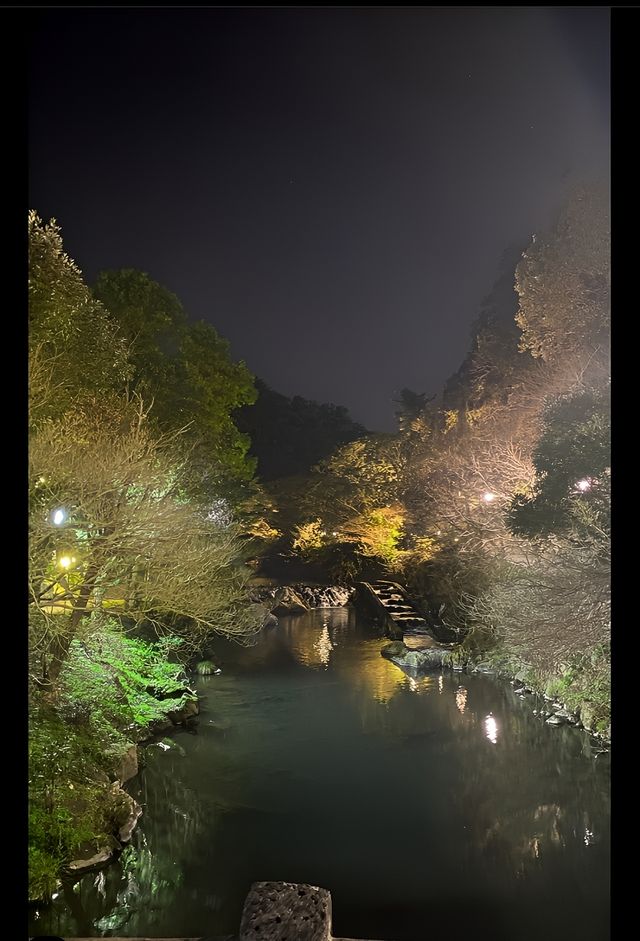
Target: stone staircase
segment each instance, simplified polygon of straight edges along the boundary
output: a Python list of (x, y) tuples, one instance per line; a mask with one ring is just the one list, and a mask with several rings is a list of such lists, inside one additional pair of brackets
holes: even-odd
[(371, 583), (361, 582), (360, 589), (369, 595), (377, 608), (377, 612), (384, 622), (387, 632), (392, 639), (403, 640), (408, 649), (423, 649), (433, 645), (435, 641), (429, 629), (428, 623), (408, 597), (404, 588), (397, 583), (385, 580), (378, 580)]

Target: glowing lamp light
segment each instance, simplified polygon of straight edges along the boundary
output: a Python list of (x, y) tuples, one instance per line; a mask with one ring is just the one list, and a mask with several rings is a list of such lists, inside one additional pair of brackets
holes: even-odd
[(482, 496), (483, 501), (488, 504), (489, 503), (493, 502), (496, 498), (496, 494), (486, 491)]
[(496, 744), (498, 737), (498, 726), (496, 721), (491, 713), (484, 719), (485, 735), (492, 744)]
[(59, 561), (60, 566), (64, 569), (68, 569), (75, 562), (75, 558), (67, 556), (63, 556)]
[(67, 517), (67, 511), (63, 508), (58, 508), (52, 512), (51, 518), (54, 525), (59, 526), (65, 521)]
[(585, 478), (576, 482), (575, 486), (578, 491), (583, 493), (587, 491), (591, 488), (591, 482), (589, 479)]

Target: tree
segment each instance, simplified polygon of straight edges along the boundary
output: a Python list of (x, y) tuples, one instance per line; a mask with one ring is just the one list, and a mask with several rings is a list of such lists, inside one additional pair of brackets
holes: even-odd
[(402, 388), (396, 401), (397, 408), (395, 413), (398, 424), (399, 433), (407, 435), (423, 433), (429, 425), (425, 425), (427, 404), (432, 401), (433, 397), (428, 398), (425, 392), (419, 394), (408, 388)]
[(332, 404), (320, 403), (297, 396), (289, 398), (271, 389), (262, 380), (256, 379), (258, 398), (253, 406), (242, 408), (238, 414), (237, 422), (242, 431), (251, 436), (251, 453), (257, 458), (259, 476), (265, 481), (308, 473), (314, 465), (326, 458), (339, 446), (366, 435), (366, 429), (351, 419), (346, 408)]
[(29, 211), (28, 218), (29, 277), (28, 285), (30, 418), (32, 422), (61, 415), (79, 393), (99, 395), (123, 388), (130, 374), (126, 339), (101, 303), (92, 296), (77, 266), (64, 251), (59, 228), (54, 219), (45, 225), (35, 211)]
[(212, 326), (202, 321), (191, 323), (177, 297), (144, 273), (133, 269), (125, 269), (118, 271), (103, 271), (97, 278), (94, 294), (107, 308), (129, 343), (133, 373), (130, 388), (154, 403), (152, 422), (162, 431), (185, 429), (184, 441), (190, 444), (192, 460), (185, 482), (191, 493), (206, 499), (224, 494), (237, 498), (254, 473), (255, 461), (248, 456), (249, 438), (239, 431), (234, 419), (235, 410), (255, 402), (256, 393), (251, 375), (244, 364), (231, 362), (228, 342), (220, 337)]
[[(32, 648), (39, 651), (45, 680), (53, 685), (87, 614), (104, 609), (131, 622), (151, 624), (159, 634), (169, 631), (183, 635), (194, 647), (200, 647), (210, 632), (242, 638), (259, 627), (259, 612), (247, 604), (246, 583), (248, 572), (240, 563), (239, 533), (223, 512), (205, 509), (184, 499), (181, 477), (190, 455), (183, 450), (183, 465), (177, 464), (170, 438), (158, 438), (140, 401), (105, 399), (85, 400), (60, 420), (46, 421), (33, 436), (28, 460), (31, 486), (29, 606), (40, 616), (33, 620)], [(51, 517), (55, 508), (64, 508), (64, 516)]]
[(519, 296), (519, 307), (516, 320), (522, 332), (520, 348), (535, 357), (551, 362), (573, 355), (589, 357), (596, 353), (602, 358), (607, 358), (610, 324), (610, 223), (608, 190), (602, 186), (577, 190), (562, 211), (554, 228), (543, 236), (534, 238), (516, 269), (516, 289)]
[(544, 411), (542, 433), (533, 454), (535, 477), (531, 493), (517, 496), (512, 502), (509, 514), (509, 525), (513, 532), (530, 537), (554, 533), (568, 536), (582, 544), (586, 541), (594, 541), (602, 552), (608, 547), (610, 519), (610, 389), (581, 389), (553, 399)]

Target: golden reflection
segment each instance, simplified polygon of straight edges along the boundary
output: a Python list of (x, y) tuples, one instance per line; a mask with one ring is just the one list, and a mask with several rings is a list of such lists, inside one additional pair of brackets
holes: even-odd
[(498, 726), (496, 721), (491, 713), (484, 719), (485, 735), (493, 744), (497, 744), (498, 732)]
[(461, 714), (463, 714), (465, 710), (467, 702), (467, 689), (461, 685), (456, 691), (455, 698), (457, 707)]
[(400, 689), (407, 689), (417, 694), (423, 693), (433, 687), (434, 682), (431, 676), (409, 676), (389, 660), (381, 656), (380, 650), (385, 642), (378, 639), (362, 640), (359, 645), (354, 647), (344, 646), (335, 651), (332, 661), (332, 667), (340, 677), (346, 679), (354, 689), (364, 691), (367, 696), (380, 703), (388, 703)]

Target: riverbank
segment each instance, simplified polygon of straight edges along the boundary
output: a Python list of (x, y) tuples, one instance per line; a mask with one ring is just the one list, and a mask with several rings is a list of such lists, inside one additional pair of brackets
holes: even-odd
[(199, 712), (198, 699), (180, 665), (169, 658), (176, 645), (171, 639), (152, 644), (104, 630), (73, 644), (54, 697), (35, 691), (31, 696), (29, 726), (29, 899), (33, 901), (50, 900), (64, 877), (72, 879), (113, 859), (130, 840), (143, 808), (123, 788), (139, 771), (139, 745), (172, 728), (190, 721)]
[(256, 644), (246, 648), (220, 637), (211, 653), (222, 673), (193, 680), (202, 703), (195, 734), (177, 733), (173, 749), (150, 748), (144, 773), (130, 783), (131, 794), (146, 807), (129, 847), (117, 861), (57, 900), (37, 922), (38, 932), (79, 937), (101, 934), (138, 937), (210, 937), (236, 934), (246, 893), (255, 880), (277, 878), (327, 887), (333, 897), (335, 936), (410, 939), (450, 929), (452, 891), (457, 901), (454, 935), (467, 936), (482, 917), (483, 932), (499, 937), (505, 924), (517, 924), (524, 941), (560, 941), (575, 934), (588, 941), (605, 938), (608, 853), (608, 755), (596, 755), (585, 733), (565, 725), (554, 729), (539, 722), (511, 685), (488, 676), (443, 670), (412, 677), (379, 655), (385, 639), (367, 616), (350, 606), (281, 616), (277, 627), (263, 631)]
[(518, 697), (530, 701), (533, 715), (552, 726), (572, 725), (583, 729), (607, 746), (611, 744), (610, 680), (606, 663), (589, 659), (587, 663), (568, 665), (564, 671), (543, 673), (533, 670), (530, 666), (498, 646), (471, 655), (463, 643), (452, 650), (440, 649), (412, 650), (400, 641), (394, 641), (381, 649), (381, 654), (409, 673), (427, 672), (436, 669), (449, 669), (455, 672), (492, 675), (510, 683)]

